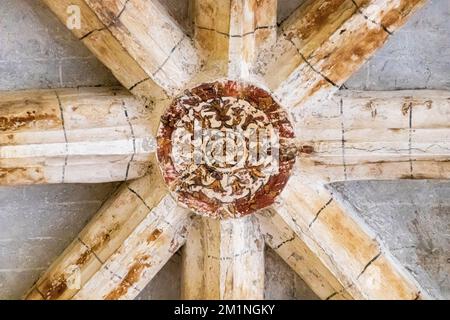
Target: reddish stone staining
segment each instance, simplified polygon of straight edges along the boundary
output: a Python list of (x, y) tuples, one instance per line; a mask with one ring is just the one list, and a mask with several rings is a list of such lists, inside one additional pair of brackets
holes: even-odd
[(59, 117), (53, 114), (49, 114), (45, 113), (41, 115), (34, 110), (26, 112), (27, 113), (23, 115), (0, 116), (0, 131), (14, 131), (24, 127), (30, 127), (35, 125), (39, 121), (45, 121), (54, 126), (60, 125), (61, 121)]
[(137, 283), (139, 280), (143, 271), (151, 266), (151, 264), (147, 262), (150, 258), (147, 254), (143, 256), (135, 260), (137, 260), (130, 268), (122, 282), (123, 283), (125, 282), (131, 286)]
[(396, 28), (405, 21), (405, 17), (409, 15), (421, 5), (425, 3), (425, 0), (401, 0), (398, 6), (391, 10), (383, 13), (381, 20), (381, 24), (386, 28), (391, 31)]
[[(43, 292), (44, 298), (47, 300), (56, 300), (62, 296), (66, 291), (68, 289), (67, 284), (67, 280), (65, 274), (58, 273), (49, 279), (45, 280), (43, 284), (40, 285), (40, 291)], [(75, 264), (79, 266), (83, 265), (88, 261), (91, 256), (92, 252), (91, 250), (86, 248), (86, 249), (80, 256), (77, 260)]]
[(406, 116), (408, 115), (413, 106), (413, 102), (410, 101), (406, 101), (408, 102), (405, 102), (402, 106), (401, 110), (403, 115)]
[(351, 0), (325, 0), (319, 1), (314, 0), (305, 2), (294, 16), (297, 18), (295, 24), (286, 28), (287, 40), (295, 42), (302, 53), (308, 60), (314, 53), (337, 29), (341, 35), (348, 30), (340, 27), (355, 15), (359, 15), (358, 8), (366, 6), (371, 1), (367, 0), (355, 0), (356, 4)]
[[(310, 62), (317, 70), (337, 85), (344, 83), (353, 72), (366, 60), (373, 54), (375, 50), (382, 46), (388, 37), (388, 33), (379, 25), (377, 26), (370, 22), (359, 14), (356, 14), (354, 19), (359, 19), (366, 24), (357, 29), (349, 30), (343, 28), (339, 29), (340, 41), (335, 41), (339, 44), (339, 48), (324, 45), (320, 48), (315, 48), (314, 57)], [(382, 22), (382, 25), (387, 26), (401, 22), (405, 16), (417, 6), (417, 0), (407, 6), (403, 1), (401, 7), (384, 13), (383, 17), (390, 17), (388, 21)], [(332, 84), (322, 79), (314, 84), (305, 96), (308, 97), (315, 95), (321, 88), (328, 87)], [(320, 16), (328, 19), (331, 12), (323, 11)], [(302, 34), (311, 34), (306, 30), (301, 28), (297, 30)], [(364, 5), (363, 1), (360, 5)], [(349, 14), (348, 18), (352, 17)]]
[[(288, 29), (288, 41), (294, 37), (300, 38), (302, 41), (311, 38), (314, 34), (319, 32), (323, 28), (330, 25), (334, 17), (334, 13), (343, 11), (341, 5), (349, 8), (346, 10), (347, 16), (351, 16), (357, 9), (350, 0), (341, 0), (321, 1), (318, 3), (317, 0), (312, 0), (302, 5), (302, 6), (298, 14), (303, 16), (295, 25), (295, 29)], [(319, 4), (321, 9), (315, 7)], [(352, 8), (353, 10), (347, 10)]]
[[(102, 247), (104, 247), (106, 243), (110, 241), (111, 237), (112, 234), (119, 230), (121, 226), (120, 224), (116, 222), (111, 227), (106, 230), (105, 230), (100, 233), (93, 236), (89, 241), (85, 241), (85, 245), (89, 246), (88, 250), (89, 254), (92, 254), (99, 251)], [(84, 264), (79, 264), (77, 265), (81, 266)]]
[[(344, 83), (361, 65), (365, 61), (375, 52), (375, 50), (381, 47), (387, 39), (388, 35), (381, 27), (371, 28), (367, 26), (362, 26), (357, 30), (349, 31), (339, 42), (339, 47), (337, 48), (332, 45), (328, 47), (326, 46), (314, 54), (314, 58), (310, 63), (318, 68), (321, 73), (337, 85)], [(318, 91), (317, 87), (314, 91)]]
[(311, 62), (312, 66), (321, 61), (326, 62), (320, 66), (320, 71), (335, 83), (341, 85), (366, 60), (379, 48), (384, 44), (389, 35), (383, 27), (390, 29), (396, 27), (403, 22), (406, 17), (424, 1), (418, 0), (413, 1), (399, 1), (400, 5), (393, 9), (388, 11), (381, 12), (382, 19), (380, 25), (376, 25), (360, 15), (355, 15), (355, 22), (359, 19), (365, 24), (341, 34), (340, 41), (336, 41), (339, 45), (338, 49), (333, 46), (327, 47), (314, 53), (314, 58)]
[(311, 87), (309, 88), (308, 89), (304, 95), (303, 99), (297, 103), (297, 106), (300, 106), (308, 100), (308, 98), (315, 96), (317, 93), (324, 89), (327, 89), (333, 87), (333, 84), (323, 78), (323, 74), (319, 74), (320, 79), (314, 82), (313, 82)]
[(214, 213), (219, 212), (220, 208), (220, 203), (213, 199), (208, 198), (204, 193), (200, 192), (195, 192), (191, 193), (180, 191), (178, 194), (178, 201), (184, 204), (190, 208), (195, 208), (195, 212), (204, 212), (205, 214), (209, 212)]
[(44, 298), (46, 300), (57, 300), (67, 289), (67, 280), (65, 276), (61, 274), (51, 280), (48, 280), (44, 282), (41, 286), (40, 291), (43, 292)]
[[(177, 134), (181, 128), (191, 135), (182, 143), (187, 143), (186, 152), (188, 153), (195, 149), (193, 140), (194, 132), (194, 120), (201, 124), (201, 130), (214, 129), (232, 135), (236, 132), (243, 132), (248, 128), (256, 128), (260, 130), (270, 129), (278, 134), (279, 141), (294, 139), (294, 132), (286, 114), (272, 97), (266, 91), (251, 85), (229, 81), (203, 84), (185, 93), (176, 99), (162, 117), (158, 137), (158, 159), (166, 182), (177, 197), (179, 201), (199, 214), (219, 218), (239, 217), (256, 211), (272, 204), (286, 184), (295, 159), (295, 153), (286, 150), (286, 144), (280, 143), (277, 149), (269, 149), (265, 156), (271, 156), (274, 151), (279, 150), (279, 171), (266, 170), (269, 164), (250, 162), (247, 153), (244, 157), (244, 166), (236, 166), (239, 153), (233, 155), (235, 161), (232, 165), (214, 162), (189, 163), (185, 166), (178, 163), (178, 157), (185, 157), (180, 147), (181, 141)], [(202, 139), (201, 158), (205, 159), (207, 150)], [(251, 139), (246, 135), (242, 143), (248, 147)], [(219, 148), (223, 148), (223, 155), (228, 153), (225, 143)], [(239, 139), (233, 136), (233, 144)]]
[(16, 167), (12, 168), (0, 168), (0, 184), (14, 184), (16, 183), (24, 185), (29, 184), (37, 184), (46, 182), (44, 175), (43, 169), (39, 167), (35, 168), (19, 168)]
[(300, 151), (300, 153), (306, 154), (310, 155), (310, 154), (314, 153), (314, 147), (309, 145), (303, 145), (305, 146), (301, 146)]
[(153, 242), (158, 239), (161, 234), (162, 234), (162, 230), (158, 229), (155, 229), (150, 235), (147, 239), (147, 242)]
[(433, 101), (429, 100), (423, 101), (425, 100), (418, 100), (414, 99), (411, 97), (407, 97), (404, 102), (402, 106), (401, 111), (404, 116), (408, 116), (412, 108), (419, 106), (425, 106), (428, 110), (432, 109), (433, 105)]
[(280, 169), (280, 173), (271, 177), (265, 186), (259, 189), (251, 199), (239, 199), (236, 203), (237, 210), (236, 211), (241, 213), (241, 215), (246, 215), (267, 207), (273, 204), (276, 199), (284, 188), (287, 183), (292, 169), (295, 162), (295, 159), (284, 163)]
[[(140, 280), (144, 271), (152, 266), (152, 263), (149, 261), (151, 257), (147, 254), (141, 254), (134, 259), (134, 263), (129, 267), (127, 274), (123, 278), (120, 283), (115, 289), (105, 296), (105, 300), (117, 300), (126, 295), (131, 288)], [(164, 230), (156, 229), (147, 237), (147, 241), (150, 245), (150, 243), (160, 240)], [(184, 234), (188, 231), (185, 229), (180, 232)], [(177, 249), (180, 247), (177, 245)], [(172, 239), (172, 244), (174, 241)], [(172, 245), (175, 246), (175, 244)]]
[(122, 1), (115, 0), (111, 0), (97, 1), (91, 0), (86, 2), (99, 16), (101, 18), (102, 22), (108, 25), (109, 24), (115, 23), (118, 16), (123, 9), (124, 9), (122, 5)]
[(76, 263), (76, 265), (81, 266), (85, 264), (88, 260), (88, 259), (92, 257), (92, 255), (93, 251), (91, 249), (87, 248), (86, 249), (80, 256), (77, 260)]
[(77, 260), (75, 264), (80, 267), (84, 266), (87, 262), (88, 260), (92, 258), (95, 252), (96, 251), (100, 248), (107, 242), (109, 241), (111, 237), (111, 233), (118, 229), (118, 228), (114, 227), (114, 229), (108, 230), (110, 231), (104, 233), (97, 237), (96, 236), (95, 242), (94, 242), (92, 247), (85, 247), (85, 251), (83, 251), (83, 252)]
[[(106, 231), (95, 237), (92, 247), (84, 247), (84, 251), (80, 254), (75, 263), (81, 270), (93, 257), (95, 252), (99, 249), (104, 246), (104, 244), (110, 240), (111, 234), (119, 229), (119, 224), (114, 224), (110, 229)], [(53, 300), (57, 299), (62, 296), (67, 289), (67, 280), (65, 275), (61, 273), (53, 275), (50, 279), (46, 280), (40, 289), (44, 294), (46, 299)]]
[(129, 289), (135, 285), (140, 279), (144, 270), (150, 267), (152, 263), (146, 262), (150, 259), (150, 255), (142, 255), (144, 256), (137, 257), (134, 262), (129, 269), (126, 275), (117, 287), (107, 295), (103, 298), (106, 300), (117, 300), (126, 295)]
[(183, 230), (181, 230), (179, 235), (177, 236), (179, 237), (174, 237), (170, 242), (168, 250), (170, 253), (175, 254), (178, 250), (181, 247), (182, 243), (180, 243), (180, 239), (185, 239), (186, 233), (187, 233), (187, 229)]

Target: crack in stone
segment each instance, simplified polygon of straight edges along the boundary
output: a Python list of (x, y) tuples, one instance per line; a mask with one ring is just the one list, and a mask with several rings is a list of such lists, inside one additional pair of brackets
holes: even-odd
[(145, 206), (149, 211), (153, 211), (152, 210), (147, 204), (143, 198), (134, 190), (128, 185), (127, 186), (128, 190), (134, 194)]
[[(209, 254), (205, 257), (218, 261), (229, 261), (234, 259), (245, 255), (254, 251), (252, 250), (248, 249), (244, 251), (239, 253), (234, 254), (234, 255), (222, 257), (222, 256), (219, 257)], [(228, 237), (230, 238), (228, 240), (231, 242), (233, 235), (232, 233), (229, 233)]]
[(413, 107), (412, 103), (410, 103), (409, 108), (409, 139), (408, 143), (409, 153), (410, 174), (411, 179), (415, 178), (414, 177), (413, 170), (412, 148), (412, 128), (413, 118), (412, 120), (413, 114)]
[(286, 40), (290, 42), (292, 46), (296, 49), (297, 52), (304, 61), (314, 72), (320, 76), (330, 84), (335, 87), (339, 89), (341, 89), (341, 86), (339, 86), (333, 81), (328, 77), (323, 74), (314, 67), (306, 58), (300, 50), (291, 39), (287, 36), (285, 32), (282, 33), (282, 34)]
[(346, 182), (348, 180), (347, 169), (346, 159), (345, 146), (345, 132), (344, 115), (343, 100), (341, 97), (340, 102), (340, 106), (341, 126), (341, 140), (342, 156), (342, 160), (344, 172), (344, 178)]
[(145, 82), (150, 80), (151, 78), (149, 77), (147, 77), (137, 82), (127, 89), (130, 91), (131, 91), (139, 85)]
[(89, 246), (79, 237), (77, 237), (77, 239), (82, 245), (86, 247), (89, 252), (93, 254), (96, 259), (102, 264), (104, 264), (104, 263), (98, 256), (94, 250)]
[(352, 1), (353, 3), (357, 9), (358, 12), (367, 20), (381, 27), (384, 31), (390, 35), (393, 35), (393, 32), (391, 31), (385, 26), (381, 23), (374, 21), (376, 20), (371, 19), (366, 15), (363, 12), (358, 4), (353, 0)]
[(326, 299), (325, 297), (325, 300), (329, 300), (335, 296), (340, 292), (337, 291), (335, 292), (327, 297)]
[(113, 25), (114, 24), (119, 20), (121, 16), (125, 11), (128, 4), (130, 0), (126, 0), (126, 1), (121, 10), (118, 14), (112, 21), (109, 26)]
[(316, 214), (314, 218), (310, 224), (309, 224), (308, 228), (312, 228), (311, 227), (313, 224), (318, 218), (321, 213), (332, 203), (333, 199), (334, 198), (330, 198), (325, 205), (322, 206)]
[(126, 119), (130, 128), (130, 132), (132, 136), (133, 148), (133, 153), (131, 156), (129, 161), (128, 162), (126, 170), (125, 177), (124, 181), (128, 181), (129, 173), (130, 168), (133, 161), (137, 152), (136, 151), (136, 139), (134, 129), (132, 124), (129, 118), (128, 111), (126, 107), (125, 102), (122, 102), (122, 106), (124, 110), (124, 113), (126, 117)]
[(80, 38), (79, 39), (79, 40), (83, 40), (85, 38), (89, 36), (93, 33), (97, 31), (101, 31), (107, 29), (108, 29), (117, 23), (121, 16), (125, 11), (127, 6), (130, 1), (131, 0), (126, 0), (122, 8), (116, 16), (117, 17), (112, 18), (110, 22), (108, 24), (101, 28), (95, 29), (89, 32)]
[(196, 28), (213, 32), (223, 35), (230, 38), (243, 38), (247, 36), (255, 34), (258, 30), (269, 29), (273, 29), (277, 28), (277, 25), (258, 26), (252, 31), (247, 32), (242, 34), (231, 34), (224, 32), (218, 30), (214, 28), (209, 28), (196, 25), (195, 26)]
[(47, 300), (45, 296), (41, 291), (38, 286), (37, 284), (35, 287), (36, 290), (39, 294), (44, 300)]
[(363, 269), (357, 277), (358, 280), (362, 275), (373, 262), (379, 258), (382, 253), (381, 250), (377, 255), (370, 260)]
[(295, 240), (296, 238), (296, 237), (294, 234), (292, 237), (286, 240), (285, 240), (279, 244), (275, 246), (272, 247), (273, 250), (276, 250), (280, 248), (284, 245)]
[[(415, 151), (419, 153), (415, 155), (417, 156), (423, 155), (430, 156), (438, 156), (449, 155), (446, 153), (427, 153), (431, 148), (437, 147), (445, 150), (450, 151), (450, 148), (441, 145), (436, 143), (430, 145), (425, 148), (411, 147), (413, 148), (398, 148), (398, 149), (386, 147), (372, 148), (374, 149), (346, 145), (345, 148), (347, 150), (351, 150), (362, 151), (370, 153), (375, 153), (379, 151), (386, 151), (391, 152), (395, 155), (401, 155), (405, 152), (409, 154), (410, 151)], [(336, 155), (331, 153), (327, 151), (314, 151), (314, 154), (319, 155), (323, 155), (331, 157), (335, 157)], [(396, 162), (401, 162), (410, 161), (409, 159), (404, 161), (396, 160)], [(416, 159), (412, 159), (412, 161), (419, 161)], [(385, 153), (381, 154), (389, 155)], [(411, 157), (413, 154), (411, 152)], [(381, 162), (380, 160), (376, 162)], [(341, 148), (338, 149), (341, 150)], [(348, 158), (348, 156), (345, 157)]]
[(112, 271), (106, 264), (102, 266), (113, 276), (118, 278), (122, 282), (127, 283), (125, 284), (129, 285), (129, 288), (131, 288), (138, 292), (138, 293), (142, 291), (133, 284), (128, 281), (123, 277), (117, 274), (113, 271)]
[(79, 38), (80, 41), (82, 41), (86, 38), (90, 36), (94, 33), (96, 32), (100, 32), (107, 29), (107, 28), (105, 25), (104, 27), (92, 30), (87, 33)]
[(69, 154), (69, 148), (67, 134), (65, 126), (65, 122), (63, 109), (62, 105), (61, 100), (57, 91), (55, 91), (56, 99), (57, 97), (60, 112), (61, 116), (61, 122), (63, 130), (65, 142), (65, 152), (66, 152), (64, 160), (64, 165), (62, 169), (62, 175), (61, 182), (64, 183), (65, 181), (66, 168), (67, 166)]
[[(329, 259), (329, 261), (334, 269), (339, 271), (339, 273), (341, 269), (339, 268), (337, 263), (332, 255), (328, 254), (320, 243), (314, 238), (310, 235), (305, 232), (300, 226), (296, 218), (292, 217), (291, 218), (293, 223), (295, 224), (296, 228), (294, 228), (298, 231), (293, 231), (297, 234), (301, 234), (312, 241)], [(351, 284), (347, 284), (347, 287), (345, 287), (345, 291), (353, 286), (353, 284), (349, 283)], [(351, 282), (347, 279), (344, 279), (348, 282)]]
[(337, 291), (336, 291), (330, 295), (326, 298), (325, 299), (325, 300), (329, 300), (335, 296), (341, 294), (346, 291), (352, 287), (353, 287), (353, 284), (351, 284), (347, 286), (342, 288), (341, 290)]
[(208, 253), (207, 258), (219, 261), (229, 261), (251, 253), (257, 253), (261, 251), (253, 250), (247, 250), (240, 253), (235, 254), (231, 256), (223, 257), (218, 257), (211, 255), (210, 256)]
[(184, 35), (183, 36), (178, 42), (171, 50), (166, 58), (163, 62), (152, 75), (155, 76), (156, 76), (157, 73), (162, 70), (162, 69), (171, 57), (174, 52), (177, 48), (184, 40), (188, 36)]

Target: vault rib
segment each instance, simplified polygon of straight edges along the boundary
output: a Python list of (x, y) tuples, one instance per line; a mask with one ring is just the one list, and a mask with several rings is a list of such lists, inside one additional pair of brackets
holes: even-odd
[(311, 152), (301, 154), (298, 159), (303, 176), (310, 178), (314, 177), (325, 183), (353, 180), (420, 179), (449, 179), (450, 157), (450, 145), (445, 138), (450, 135), (450, 99), (450, 93), (443, 91), (418, 90), (414, 91), (373, 92), (341, 91), (336, 98), (318, 105), (312, 104), (298, 110), (298, 114), (294, 113), (296, 119), (302, 119), (296, 125), (297, 139), (296, 145), (309, 147)]
[[(190, 223), (190, 215), (188, 210), (178, 207), (170, 196), (166, 196), (140, 223), (130, 234), (113, 254), (105, 261), (101, 267), (85, 284), (75, 295), (73, 299), (90, 300), (102, 300), (134, 299), (185, 242), (186, 236)], [(114, 280), (111, 276), (119, 279)]]
[(196, 44), (203, 50), (208, 57), (206, 69), (212, 69), (216, 77), (225, 77), (235, 80), (251, 78), (258, 54), (263, 51), (268, 50), (276, 40), (277, 33), (276, 16), (277, 0), (226, 0), (222, 1), (204, 0), (195, 0), (194, 15), (195, 37)]
[(182, 274), (182, 299), (218, 299), (222, 300), (249, 299), (264, 299), (264, 243), (258, 223), (254, 216), (247, 216), (243, 218), (224, 220), (220, 221), (208, 218), (196, 218), (183, 251)]
[[(85, 0), (86, 3), (111, 33), (121, 46), (154, 81), (172, 96), (177, 94), (197, 72), (201, 64), (201, 60), (196, 49), (192, 45), (191, 41), (177, 23), (157, 0), (144, 1), (138, 0), (116, 0), (112, 1), (100, 0)], [(138, 82), (138, 79), (125, 87), (129, 87)]]
[[(449, 123), (437, 128), (439, 120), (426, 118), (431, 122), (421, 123), (415, 112), (429, 111), (434, 104), (402, 97), (409, 105), (409, 124), (395, 128), (378, 127), (377, 118), (383, 114), (370, 99), (370, 120), (361, 119), (365, 126), (354, 128), (345, 104), (349, 99), (341, 99), (337, 114), (327, 118), (324, 126), (301, 128), (301, 168), (308, 176), (303, 180), (297, 177), (282, 197), (283, 202), (267, 213), (228, 221), (218, 221), (198, 218), (189, 237), (190, 214), (177, 206), (167, 192), (152, 159), (152, 165), (146, 177), (123, 184), (114, 197), (105, 203), (96, 217), (31, 291), (27, 298), (128, 299), (136, 296), (188, 237), (194, 243), (186, 245), (183, 260), (183, 297), (262, 299), (264, 286), (264, 263), (262, 237), (300, 274), (308, 279), (310, 285), (322, 299), (373, 298), (426, 298), (420, 287), (390, 256), (362, 225), (346, 212), (323, 187), (323, 183), (341, 179), (353, 179), (365, 176), (378, 178), (393, 173), (392, 168), (404, 163), (409, 164), (409, 177), (423, 177), (422, 172), (438, 177), (446, 176), (450, 146), (434, 141), (441, 132), (445, 134)], [(250, 79), (261, 70), (274, 93), (289, 106), (318, 107), (314, 102), (335, 92), (388, 38), (424, 1), (418, 0), (378, 0), (306, 1), (281, 27), (283, 36), (272, 51), (276, 38), (276, 0), (229, 0), (223, 1), (195, 0), (195, 43), (209, 55), (208, 67), (218, 62), (220, 70), (213, 75), (237, 79)], [(81, 30), (73, 31), (146, 106), (156, 110), (151, 116), (138, 114), (136, 118), (147, 121), (148, 131), (134, 127), (126, 105), (122, 103), (125, 126), (121, 128), (123, 135), (127, 130), (127, 147), (132, 147), (125, 170), (125, 180), (131, 179), (131, 165), (140, 154), (137, 141), (143, 132), (155, 133), (159, 117), (169, 98), (190, 82), (203, 62), (193, 44), (156, 0), (81, 0), (52, 2), (44, 0), (61, 19), (66, 19), (65, 6), (75, 2), (81, 6), (83, 17), (87, 22)], [(69, 154), (73, 148), (63, 109), (63, 104), (56, 92), (60, 112), (59, 121), (63, 130), (58, 146), (65, 149), (65, 159), (62, 163), (62, 180), (66, 182)], [(375, 128), (369, 142), (357, 140), (366, 127)], [(381, 151), (396, 158), (371, 163), (373, 156)], [(189, 266), (198, 261), (196, 276), (188, 278)], [(306, 266), (297, 262), (299, 253), (308, 258)], [(257, 56), (272, 56), (257, 66)], [(435, 166), (430, 174), (420, 161)], [(302, 23), (312, 17), (312, 31)], [(402, 125), (405, 117), (394, 114)], [(316, 15), (328, 24), (320, 25)], [(360, 106), (349, 106), (363, 113)], [(389, 141), (371, 141), (380, 137)], [(394, 139), (385, 132), (396, 133)], [(355, 242), (365, 250), (354, 248)], [(378, 8), (375, 13), (370, 10), (371, 6)], [(205, 14), (211, 7), (213, 14)]]
[[(6, 107), (2, 108), (0, 134), (0, 184), (12, 185), (56, 183), (93, 183), (122, 181), (127, 171), (127, 178), (138, 178), (145, 174), (153, 151), (137, 148), (136, 141), (144, 141), (152, 136), (146, 120), (152, 115), (135, 99), (122, 88), (82, 88), (80, 89), (34, 90), (0, 93), (0, 103)], [(128, 133), (130, 126), (134, 128), (132, 134)], [(128, 114), (133, 115), (133, 120), (129, 119)], [(124, 114), (123, 108), (129, 111)]]
[[(72, 299), (97, 273), (101, 272), (102, 268), (122, 245), (126, 239), (130, 239), (132, 233), (146, 221), (146, 223), (155, 222), (156, 229), (161, 228), (167, 229), (169, 233), (164, 233), (164, 248), (167, 248), (166, 240), (178, 235), (177, 226), (183, 227), (183, 221), (189, 222), (181, 218), (188, 216), (177, 210), (168, 206), (164, 209), (169, 202), (162, 200), (166, 198), (167, 192), (157, 167), (153, 164), (147, 176), (122, 185), (112, 197), (108, 200), (75, 240), (41, 277), (33, 288), (38, 288), (47, 299)], [(171, 227), (166, 221), (170, 217), (181, 219), (173, 222), (175, 227)], [(76, 286), (69, 285), (68, 279), (76, 280)], [(92, 292), (92, 296), (88, 297), (84, 292), (86, 298), (102, 298)], [(160, 219), (164, 213), (168, 215), (167, 219)], [(107, 287), (99, 288), (97, 290), (107, 290)], [(27, 298), (34, 298), (34, 295), (27, 295)], [(182, 234), (179, 239), (182, 242)]]
[(267, 209), (256, 215), (260, 223), (262, 232), (265, 238), (266, 244), (274, 250), (302, 279), (314, 292), (319, 298), (324, 299), (328, 298), (333, 295), (334, 299), (352, 299), (352, 296), (346, 291), (341, 283), (309, 248), (306, 244), (273, 209)]
[[(359, 69), (374, 53), (386, 43), (389, 35), (381, 25), (385, 25), (394, 31), (408, 19), (414, 11), (420, 7), (425, 1), (419, 0), (388, 0), (360, 0), (356, 2), (365, 5), (357, 7), (352, 0), (333, 1), (319, 0), (308, 0), (293, 13), (290, 18), (285, 21), (281, 27), (284, 36), (279, 38), (275, 46), (265, 55), (261, 56), (259, 70), (263, 75), (269, 87), (282, 101), (286, 108), (301, 106), (320, 100), (327, 99), (337, 91), (353, 73)], [(388, 21), (388, 25), (380, 21)]]
[(80, 8), (82, 25), (81, 23), (81, 29), (74, 28), (71, 30), (77, 38), (81, 40), (103, 64), (110, 69), (113, 74), (124, 87), (131, 88), (132, 93), (142, 100), (146, 105), (153, 105), (158, 101), (168, 99), (169, 91), (164, 88), (153, 80), (139, 83), (142, 79), (150, 78), (152, 74), (145, 71), (125, 49), (121, 44), (113, 35), (108, 28), (96, 15), (83, 0), (61, 0), (57, 1), (49, 0), (42, 0), (56, 15), (65, 25), (70, 17), (67, 8), (71, 5), (75, 5)]
[[(315, 212), (329, 200), (329, 192), (319, 185), (307, 185), (300, 177), (293, 176), (281, 197), (280, 204), (274, 205), (273, 209), (320, 260), (327, 268), (345, 287), (353, 298), (362, 299), (414, 299), (419, 293), (423, 299), (428, 297), (416, 281), (409, 275), (407, 271), (396, 262), (385, 249), (381, 250), (382, 244), (371, 234), (370, 229), (343, 209), (338, 202), (334, 201), (324, 209), (313, 225), (309, 229), (308, 222), (314, 218)], [(324, 298), (335, 293), (330, 291)]]

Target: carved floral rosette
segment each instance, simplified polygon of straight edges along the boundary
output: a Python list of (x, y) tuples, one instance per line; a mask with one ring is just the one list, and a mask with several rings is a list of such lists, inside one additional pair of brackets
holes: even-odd
[(268, 92), (253, 85), (231, 81), (224, 81), (205, 84), (186, 91), (172, 102), (162, 117), (157, 139), (158, 147), (158, 159), (165, 181), (179, 202), (201, 215), (217, 218), (235, 218), (253, 213), (272, 204), (286, 185), (295, 161), (295, 154), (291, 153), (290, 142), (294, 137), (294, 132), (287, 115)]

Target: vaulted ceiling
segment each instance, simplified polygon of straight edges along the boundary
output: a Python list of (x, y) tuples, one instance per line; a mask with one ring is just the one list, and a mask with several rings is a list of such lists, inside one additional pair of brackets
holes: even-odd
[[(251, 1), (237, 1), (238, 5), (223, 7), (208, 1), (198, 1), (193, 7), (193, 32), (185, 34), (186, 20), (179, 26), (158, 2), (119, 1), (106, 5), (101, 1), (78, 1), (85, 24), (73, 31), (137, 98), (132, 98), (125, 90), (105, 88), (4, 93), (1, 99), (6, 108), (14, 105), (5, 123), (6, 139), (18, 141), (4, 152), (4, 184), (55, 183), (126, 181), (102, 207), (95, 217), (33, 288), (27, 298), (68, 298), (111, 299), (136, 297), (167, 261), (184, 243), (182, 270), (182, 298), (262, 298), (264, 294), (264, 242), (278, 253), (320, 298), (427, 298), (440, 296), (407, 267), (399, 262), (369, 218), (364, 221), (354, 215), (361, 207), (345, 205), (345, 199), (323, 185), (337, 181), (393, 179), (432, 179), (449, 178), (445, 134), (437, 135), (430, 129), (445, 128), (448, 123), (448, 97), (445, 91), (375, 92), (341, 92), (331, 97), (345, 82), (396, 30), (418, 5), (420, 1), (388, 2), (323, 2), (323, 6), (307, 1), (282, 23), (277, 36), (277, 9), (275, 1), (265, 1), (254, 8)], [(194, 218), (192, 223), (186, 208), (179, 208), (166, 191), (155, 161), (146, 177), (134, 180), (147, 172), (147, 161), (153, 162), (148, 137), (154, 132), (166, 103), (188, 83), (205, 83), (222, 77), (262, 84), (291, 114), (296, 136), (297, 164), (286, 188), (269, 208), (254, 215), (247, 209), (238, 205), (226, 211), (237, 217), (249, 213), (248, 217), (222, 221)], [(12, 116), (23, 113), (32, 117), (33, 131), (18, 130)], [(67, 17), (67, 4), (47, 2), (50, 8), (65, 21)], [(209, 215), (190, 200), (179, 200), (198, 213)], [(370, 79), (370, 72), (363, 69), (356, 78)], [(19, 159), (25, 165), (19, 170), (10, 165)], [(47, 161), (43, 167), (36, 154)], [(250, 22), (245, 12), (254, 13)], [(196, 88), (193, 95), (203, 96)], [(202, 198), (200, 204), (211, 203)]]

